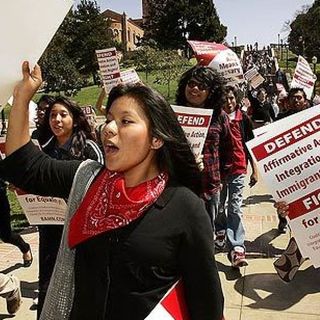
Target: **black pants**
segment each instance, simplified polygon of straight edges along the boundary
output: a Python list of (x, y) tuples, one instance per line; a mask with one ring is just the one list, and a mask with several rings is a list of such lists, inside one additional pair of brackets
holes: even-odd
[(0, 186), (0, 238), (3, 242), (12, 244), (18, 247), (22, 253), (27, 253), (30, 249), (30, 245), (24, 241), (22, 237), (19, 234), (12, 231), (11, 226), (10, 206), (7, 195), (6, 188)]
[(63, 230), (63, 226), (49, 225), (43, 225), (38, 227), (39, 231), (39, 291), (38, 300), (37, 315), (37, 319), (39, 319), (43, 306), (45, 298), (50, 281), (53, 270), (55, 265), (56, 259), (60, 244)]

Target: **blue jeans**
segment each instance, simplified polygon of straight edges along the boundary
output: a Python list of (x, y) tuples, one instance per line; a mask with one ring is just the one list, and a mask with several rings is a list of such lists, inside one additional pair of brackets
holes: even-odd
[(210, 198), (205, 201), (206, 206), (210, 219), (213, 230), (214, 232), (215, 230), (215, 221), (218, 215), (219, 211), (220, 192), (221, 191), (217, 191), (217, 192), (209, 197)]
[[(240, 246), (244, 248), (245, 231), (242, 219), (242, 213), (241, 209), (243, 198), (243, 194), (245, 173), (239, 175), (232, 175), (228, 177), (226, 184), (223, 185), (220, 196), (219, 212), (215, 222), (216, 231), (226, 230), (228, 246), (232, 249), (236, 246)], [(227, 216), (225, 205), (227, 197), (228, 195)]]

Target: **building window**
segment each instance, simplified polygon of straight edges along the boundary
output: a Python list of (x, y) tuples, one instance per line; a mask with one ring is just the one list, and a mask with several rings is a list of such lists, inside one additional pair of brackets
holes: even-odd
[(134, 31), (133, 34), (133, 43), (136, 44), (136, 35)]
[(132, 41), (130, 40), (131, 38), (130, 30), (128, 30), (128, 42)]

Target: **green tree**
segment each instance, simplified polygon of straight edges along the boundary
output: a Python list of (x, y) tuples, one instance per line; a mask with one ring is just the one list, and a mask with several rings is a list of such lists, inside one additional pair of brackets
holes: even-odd
[(144, 40), (154, 40), (160, 49), (186, 49), (186, 39), (199, 40), (203, 40), (220, 42), (226, 37), (226, 27), (221, 24), (214, 5), (211, 0), (157, 0), (149, 0), (149, 16), (145, 24), (145, 30)]
[(309, 61), (313, 56), (317, 56), (318, 60), (320, 59), (320, 0), (316, 0), (311, 7), (304, 10), (297, 15), (290, 25), (291, 30), (288, 39), (289, 44), (291, 49), (294, 53), (306, 56)]
[(171, 94), (170, 90), (172, 82), (176, 80), (185, 70), (188, 64), (188, 60), (178, 54), (176, 50), (163, 50), (158, 52), (158, 68), (157, 77), (155, 80), (156, 83), (159, 83), (167, 86), (167, 98), (169, 99)]
[(91, 74), (95, 80), (98, 67), (95, 50), (99, 49), (103, 49), (115, 46), (116, 44), (112, 39), (107, 29), (110, 27), (110, 23), (104, 19), (96, 2), (97, 1), (81, 0), (76, 9), (72, 14), (71, 31), (70, 36), (72, 40), (68, 48), (68, 55), (74, 59), (77, 68), (81, 74), (87, 76)]
[(68, 48), (71, 44), (72, 39), (69, 34), (71, 26), (72, 13), (70, 11), (43, 54), (39, 62), (42, 70), (43, 78), (46, 84), (45, 89), (46, 92), (60, 92), (62, 91), (66, 94), (70, 92), (75, 93), (83, 84), (83, 80), (77, 69), (73, 59), (67, 54)]
[(137, 70), (145, 72), (146, 80), (147, 82), (148, 80), (148, 76), (151, 72), (153, 70), (158, 68), (159, 61), (158, 59), (159, 55), (159, 51), (150, 46), (141, 46), (140, 48), (133, 53), (133, 58), (135, 66)]

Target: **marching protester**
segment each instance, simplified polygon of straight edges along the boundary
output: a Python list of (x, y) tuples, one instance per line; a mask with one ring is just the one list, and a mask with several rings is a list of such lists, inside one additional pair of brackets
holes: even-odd
[[(103, 164), (103, 155), (97, 144), (94, 141), (91, 128), (82, 110), (76, 103), (62, 96), (54, 97), (41, 97), (38, 109), (41, 105), (41, 101), (46, 102), (44, 107), (45, 112), (38, 115), (38, 141), (48, 141), (41, 145), (42, 150), (52, 158), (63, 160), (80, 160), (93, 159)], [(61, 240), (63, 228), (63, 225), (38, 225), (39, 235), (39, 286), (38, 305), (37, 309), (39, 318), (55, 263)]]
[(9, 243), (18, 247), (22, 254), (23, 260), (23, 267), (30, 267), (33, 261), (33, 258), (30, 245), (24, 241), (20, 234), (12, 231), (11, 223), (10, 204), (7, 193), (7, 183), (0, 178), (0, 238), (4, 243)]
[(0, 273), (0, 296), (6, 299), (6, 302), (7, 310), (9, 314), (14, 314), (18, 311), (20, 307), (22, 302), (21, 297), (20, 281), (16, 276), (12, 275), (10, 276), (6, 274), (2, 273)]
[[(305, 110), (309, 105), (306, 95), (303, 89), (301, 88), (291, 88), (289, 91), (287, 99), (287, 107), (284, 111), (279, 113), (277, 119), (277, 120), (282, 119), (293, 114), (297, 113), (297, 112)], [(280, 233), (286, 233), (287, 231), (287, 222), (286, 218), (285, 218), (279, 214), (278, 215), (279, 221), (278, 225), (278, 229)]]
[(270, 102), (268, 101), (267, 96), (267, 92), (265, 88), (262, 87), (257, 90), (256, 95), (255, 97), (250, 89), (249, 91), (248, 89), (248, 96), (251, 106), (250, 105), (251, 111), (250, 109), (251, 120), (253, 121), (254, 127), (255, 128), (257, 128), (267, 124), (270, 123), (275, 120), (275, 117), (274, 110)]
[[(227, 113), (230, 120), (230, 128), (232, 135), (233, 142), (232, 161), (232, 167), (229, 175), (224, 179), (220, 197), (219, 213), (215, 222), (217, 233), (226, 233), (226, 238), (228, 246), (228, 257), (233, 267), (242, 267), (248, 265), (245, 255), (245, 230), (242, 218), (242, 211), (241, 209), (243, 197), (243, 190), (245, 186), (244, 181), (247, 170), (247, 163), (249, 160), (252, 170), (249, 183), (250, 187), (254, 186), (258, 180), (257, 168), (245, 145), (246, 142), (254, 138), (253, 129), (253, 125), (248, 115), (239, 109), (241, 96), (239, 88), (232, 86), (227, 86), (224, 91), (224, 95), (225, 103), (223, 109)], [(228, 197), (227, 208), (225, 206)]]
[[(176, 95), (176, 102), (178, 105), (197, 108), (212, 109), (212, 119), (208, 131), (203, 150), (203, 158), (204, 168), (202, 172), (204, 193), (204, 197), (213, 228), (215, 230), (215, 220), (218, 214), (218, 210), (222, 178), (227, 176), (232, 164), (232, 151), (233, 147), (228, 118), (226, 114), (222, 109), (223, 105), (223, 89), (225, 84), (223, 79), (210, 67), (195, 66), (183, 74), (180, 79)], [(220, 249), (225, 242), (225, 232), (219, 231), (216, 235), (215, 244)]]
[(201, 192), (200, 172), (185, 136), (170, 105), (157, 93), (148, 87), (140, 84), (115, 87), (110, 93), (107, 106), (107, 119), (103, 134), (103, 143), (105, 154), (105, 167), (94, 161), (61, 161), (52, 159), (33, 146), (29, 134), (27, 116), (27, 104), (41, 84), (41, 72), (38, 65), (30, 72), (28, 62), (23, 62), (23, 80), (15, 87), (13, 107), (10, 116), (6, 146), (7, 157), (0, 165), (0, 172), (15, 184), (36, 194), (57, 196), (69, 199), (63, 239), (41, 317), (46, 320), (55, 319), (122, 319), (143, 320), (179, 278), (183, 284), (187, 308), (192, 320), (220, 320), (223, 316), (223, 296), (213, 252), (213, 239), (209, 218), (202, 201), (198, 196)]

